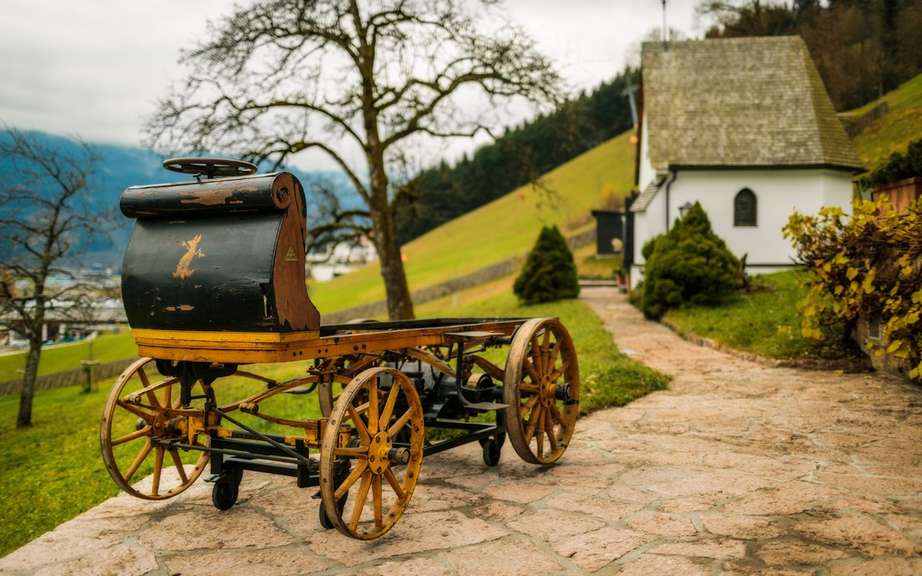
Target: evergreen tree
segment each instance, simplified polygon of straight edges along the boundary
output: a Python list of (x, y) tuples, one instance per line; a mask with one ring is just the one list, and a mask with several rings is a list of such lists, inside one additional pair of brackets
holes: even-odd
[(740, 276), (740, 264), (721, 238), (714, 233), (708, 218), (698, 202), (665, 234), (653, 238), (642, 248), (646, 262), (643, 286), (642, 308), (645, 315), (652, 318), (660, 318), (668, 309), (680, 307), (684, 304), (712, 304), (719, 303), (738, 288)]
[(922, 72), (922, 45), (919, 41), (919, 31), (922, 24), (922, 0), (828, 0), (824, 3), (813, 0), (796, 0), (792, 3), (770, 3), (759, 0), (743, 0), (735, 2), (720, 0), (699, 0), (698, 13), (712, 26), (706, 30), (705, 37), (736, 37), (798, 35), (804, 38), (837, 111), (860, 106)]
[(527, 304), (533, 304), (577, 297), (579, 293), (578, 277), (573, 257), (565, 239), (557, 227), (543, 227), (536, 243), (529, 255), (521, 272), (514, 284), (514, 291), (521, 301)]

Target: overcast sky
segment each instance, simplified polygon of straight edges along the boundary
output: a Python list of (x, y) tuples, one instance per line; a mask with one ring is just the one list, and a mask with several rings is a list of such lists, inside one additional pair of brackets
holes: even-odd
[[(80, 136), (92, 141), (137, 145), (144, 117), (152, 112), (155, 100), (165, 93), (171, 81), (180, 79), (181, 69), (175, 65), (181, 48), (188, 46), (204, 29), (205, 21), (230, 10), (232, 3), (226, 0), (166, 0), (150, 1), (118, 0), (1, 0), (3, 17), (0, 21), (0, 121), (21, 128)], [(662, 21), (660, 0), (506, 0), (509, 16), (525, 27), (556, 62), (568, 83), (575, 88), (591, 87), (616, 74), (637, 42)], [(694, 0), (669, 0), (668, 25), (680, 29), (688, 36), (700, 35), (694, 20)]]

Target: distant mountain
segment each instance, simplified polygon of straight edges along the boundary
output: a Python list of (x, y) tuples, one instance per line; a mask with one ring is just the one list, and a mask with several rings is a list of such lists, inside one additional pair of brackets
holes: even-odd
[[(100, 212), (111, 212), (114, 216), (114, 228), (107, 236), (89, 239), (79, 248), (81, 262), (98, 267), (109, 267), (120, 268), (122, 254), (130, 236), (132, 221), (123, 217), (118, 210), (119, 198), (124, 189), (130, 186), (182, 181), (187, 180), (186, 176), (165, 170), (161, 166), (162, 156), (148, 149), (119, 145), (90, 143), (100, 157), (90, 189), (95, 193), (91, 200), (92, 207)], [(353, 187), (344, 173), (333, 171), (305, 171), (290, 169), (302, 182), (308, 197), (308, 219), (316, 200), (311, 196), (312, 184), (322, 181), (336, 192), (344, 206), (357, 205), (360, 201)], [(29, 132), (45, 146), (76, 152), (78, 144), (73, 140), (62, 136), (40, 132)], [(0, 159), (0, 186), (10, 186), (20, 178), (12, 164)]]

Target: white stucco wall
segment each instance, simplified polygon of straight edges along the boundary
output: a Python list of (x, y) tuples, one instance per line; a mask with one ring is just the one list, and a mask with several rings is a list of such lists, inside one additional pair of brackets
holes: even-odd
[(648, 150), (648, 137), (647, 122), (643, 121), (641, 125), (640, 144), (640, 157), (637, 186), (638, 190), (644, 190), (648, 184), (652, 181), (655, 175), (655, 171), (650, 161)]
[[(838, 206), (849, 212), (852, 195), (851, 175), (847, 172), (818, 169), (786, 169), (748, 170), (679, 170), (670, 189), (669, 200), (669, 221), (674, 222), (679, 215), (679, 207), (686, 203), (700, 202), (710, 218), (714, 230), (739, 258), (746, 254), (751, 273), (772, 271), (791, 263), (794, 255), (790, 242), (784, 238), (782, 230), (793, 211), (812, 214), (824, 206)], [(635, 214), (635, 266), (632, 272), (632, 285), (641, 280), (643, 260), (640, 250), (648, 238), (665, 231), (665, 190), (661, 190), (645, 212)], [(757, 197), (757, 227), (734, 227), (734, 197), (743, 188), (750, 188)]]
[(641, 251), (646, 240), (664, 232), (666, 229), (666, 210), (665, 195), (661, 191), (650, 201), (645, 211), (641, 212), (635, 213), (634, 227), (635, 231), (634, 257), (633, 262), (636, 264), (643, 264), (643, 257)]

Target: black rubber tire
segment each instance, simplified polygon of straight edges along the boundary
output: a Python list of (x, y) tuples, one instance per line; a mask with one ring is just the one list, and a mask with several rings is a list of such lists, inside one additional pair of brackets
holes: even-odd
[[(347, 478), (351, 470), (351, 467), (347, 460), (342, 467), (337, 467), (335, 475), (335, 483), (337, 486)], [(319, 520), (322, 527), (327, 530), (335, 528), (335, 526), (326, 513), (322, 500), (319, 509)], [(344, 496), (337, 504), (337, 509), (340, 515), (342, 515), (348, 496)]]
[(239, 488), (242, 478), (242, 470), (236, 470), (221, 477), (214, 483), (212, 491), (212, 501), (214, 506), (218, 509), (224, 511), (228, 510), (234, 506), (239, 496)]
[[(321, 525), (324, 529), (329, 530), (336, 527), (326, 514), (324, 507), (321, 502), (321, 504), (319, 507), (319, 520)], [(341, 516), (345, 506), (346, 502), (346, 498), (342, 498), (337, 504), (337, 508)]]
[(490, 467), (494, 467), (498, 465), (501, 458), (502, 444), (503, 443), (494, 438), (489, 438), (491, 439), (481, 442), (483, 462)]

